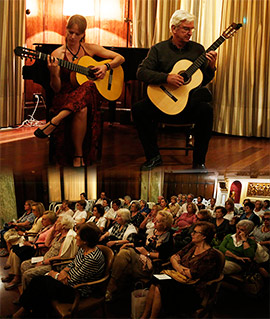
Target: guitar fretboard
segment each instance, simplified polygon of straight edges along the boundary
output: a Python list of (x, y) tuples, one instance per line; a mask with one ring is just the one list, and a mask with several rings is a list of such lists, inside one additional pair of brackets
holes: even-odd
[(200, 67), (205, 61), (207, 59), (205, 54), (213, 50), (216, 50), (226, 39), (225, 37), (221, 35), (205, 52), (198, 57), (190, 67), (186, 70), (185, 71), (185, 75), (186, 73), (189, 79)]
[[(58, 65), (62, 67), (66, 68), (72, 71), (83, 74), (87, 76), (91, 76), (89, 68), (73, 63), (68, 61), (57, 58), (56, 58), (58, 61)], [(37, 52), (37, 58), (41, 60), (46, 61), (48, 56), (51, 56), (41, 52)]]

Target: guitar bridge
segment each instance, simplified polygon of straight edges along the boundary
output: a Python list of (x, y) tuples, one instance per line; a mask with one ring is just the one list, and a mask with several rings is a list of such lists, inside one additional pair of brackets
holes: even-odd
[(174, 102), (177, 102), (178, 100), (175, 96), (168, 91), (164, 86), (160, 86), (160, 87), (163, 91), (163, 92), (169, 96)]
[(111, 90), (113, 77), (113, 71), (111, 68), (110, 71), (108, 81), (108, 85), (107, 89), (110, 90)]

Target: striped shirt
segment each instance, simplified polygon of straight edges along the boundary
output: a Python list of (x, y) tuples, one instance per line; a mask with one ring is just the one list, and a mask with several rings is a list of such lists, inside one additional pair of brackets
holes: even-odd
[[(68, 274), (70, 275), (70, 279), (68, 281), (68, 285), (73, 286), (82, 283), (90, 282), (98, 280), (102, 278), (104, 272), (105, 260), (101, 251), (98, 247), (92, 252), (84, 256), (84, 249), (80, 248), (75, 258), (68, 266), (69, 269)], [(87, 296), (93, 291), (91, 286), (80, 287), (80, 292), (82, 296)]]

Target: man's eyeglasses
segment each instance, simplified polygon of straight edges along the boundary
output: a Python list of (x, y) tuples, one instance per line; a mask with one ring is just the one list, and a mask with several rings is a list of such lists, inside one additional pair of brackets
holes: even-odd
[(189, 32), (193, 33), (195, 30), (195, 28), (183, 27), (179, 27), (187, 33), (188, 32)]

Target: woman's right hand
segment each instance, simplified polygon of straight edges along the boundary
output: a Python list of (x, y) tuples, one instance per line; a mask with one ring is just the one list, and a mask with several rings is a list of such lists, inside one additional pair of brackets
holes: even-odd
[(57, 279), (63, 283), (66, 284), (68, 283), (68, 279), (70, 279), (70, 277), (68, 273), (64, 270), (62, 270), (59, 274), (58, 278)]
[(236, 259), (245, 263), (245, 262), (249, 262), (252, 260), (248, 257), (239, 257)]

